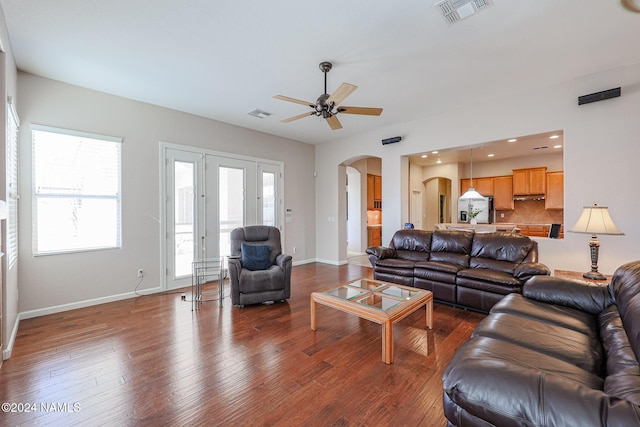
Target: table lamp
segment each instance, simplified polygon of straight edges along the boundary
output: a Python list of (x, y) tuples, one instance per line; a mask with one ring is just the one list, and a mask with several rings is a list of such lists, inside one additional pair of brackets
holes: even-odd
[(598, 272), (598, 255), (600, 243), (597, 239), (597, 235), (625, 235), (615, 225), (610, 215), (607, 207), (601, 207), (594, 203), (594, 206), (585, 206), (577, 222), (569, 231), (577, 233), (589, 234), (593, 235), (589, 243), (591, 259), (591, 271), (583, 274), (583, 277), (594, 280), (606, 280), (605, 276)]

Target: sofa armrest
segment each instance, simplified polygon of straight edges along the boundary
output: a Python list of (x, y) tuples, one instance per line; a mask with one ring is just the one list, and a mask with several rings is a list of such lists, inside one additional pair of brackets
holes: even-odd
[(396, 251), (391, 248), (380, 246), (373, 246), (375, 247), (370, 247), (366, 249), (366, 253), (374, 256), (379, 259), (394, 258), (396, 257)]
[(518, 265), (515, 269), (513, 274), (517, 278), (522, 281), (526, 281), (532, 277), (539, 275), (545, 276), (549, 276), (550, 272), (549, 268), (545, 265), (540, 263), (534, 262), (526, 262)]
[(613, 300), (610, 293), (608, 285), (604, 284), (602, 285), (584, 281), (552, 276), (535, 276), (526, 282), (523, 288), (523, 294), (526, 298), (576, 309), (593, 314), (597, 314), (612, 304)]
[(275, 264), (277, 265), (284, 270), (286, 269), (287, 265), (292, 263), (292, 256), (287, 254), (281, 254), (276, 257)]

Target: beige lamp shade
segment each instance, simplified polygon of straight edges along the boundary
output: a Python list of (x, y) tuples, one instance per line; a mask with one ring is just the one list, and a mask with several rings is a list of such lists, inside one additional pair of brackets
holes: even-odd
[(572, 232), (596, 235), (625, 235), (617, 227), (614, 223), (610, 215), (607, 207), (598, 206), (595, 204), (592, 206), (588, 206), (584, 207), (582, 212), (576, 223), (569, 231)]

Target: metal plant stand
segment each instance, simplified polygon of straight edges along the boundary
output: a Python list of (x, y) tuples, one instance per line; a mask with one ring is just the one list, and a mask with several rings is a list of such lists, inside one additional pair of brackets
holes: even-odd
[[(224, 256), (195, 260), (192, 264), (192, 311), (199, 308), (199, 303), (206, 301), (205, 296), (217, 293), (218, 297), (212, 300), (219, 300), (219, 306), (222, 306), (224, 295), (224, 279), (226, 276), (226, 272), (224, 264)], [(204, 284), (208, 283), (218, 279), (218, 290), (205, 292), (202, 289)]]

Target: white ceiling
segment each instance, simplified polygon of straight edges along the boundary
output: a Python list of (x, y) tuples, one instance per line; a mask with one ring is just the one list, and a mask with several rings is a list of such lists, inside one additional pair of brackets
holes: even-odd
[[(263, 1), (165, 0), (1, 0), (18, 68), (44, 77), (206, 117), (312, 144), (335, 140), (446, 111), (571, 80), (607, 70), (640, 62), (640, 14), (629, 12), (616, 0), (545, 0), (531, 1), (493, 0), (493, 6), (454, 24), (447, 23), (434, 6), (435, 0), (327, 0), (309, 3), (296, 0)], [(381, 117), (340, 115), (344, 128), (333, 132), (321, 118), (311, 117), (283, 125), (280, 120), (305, 112), (304, 106), (272, 99), (277, 94), (314, 102), (323, 91), (323, 76), (317, 65), (327, 59), (335, 64), (327, 79), (329, 93), (345, 81), (359, 86), (344, 105), (385, 108)], [(261, 120), (246, 114), (257, 108), (274, 114)]]

